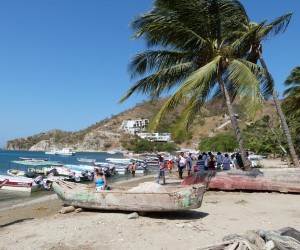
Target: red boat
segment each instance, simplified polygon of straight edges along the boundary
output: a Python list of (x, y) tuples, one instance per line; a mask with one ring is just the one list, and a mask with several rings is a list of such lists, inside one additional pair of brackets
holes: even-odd
[(205, 185), (207, 190), (219, 190), (230, 191), (234, 190), (257, 191), (273, 191), (291, 193), (300, 193), (300, 169), (294, 169), (267, 169), (263, 170), (255, 169), (251, 171), (232, 170), (230, 171), (206, 171), (196, 172), (192, 175), (185, 178), (182, 182), (183, 185), (189, 185), (194, 184), (201, 183)]
[(24, 177), (14, 177), (10, 176), (0, 175), (0, 186), (5, 180), (9, 180), (2, 186), (2, 189), (7, 190), (20, 191), (24, 191), (28, 192), (37, 191), (38, 189), (38, 184), (37, 186), (33, 179)]

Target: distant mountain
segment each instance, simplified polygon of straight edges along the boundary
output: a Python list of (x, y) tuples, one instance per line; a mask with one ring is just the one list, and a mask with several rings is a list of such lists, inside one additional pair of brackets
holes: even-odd
[[(77, 132), (68, 132), (56, 129), (46, 132), (24, 138), (20, 138), (6, 142), (4, 149), (9, 150), (20, 150), (43, 151), (48, 151), (54, 149), (66, 147), (70, 147), (77, 151), (86, 152), (114, 150), (123, 150), (122, 145), (130, 140), (132, 136), (123, 132), (120, 128), (123, 120), (136, 119), (142, 118), (151, 120), (160, 109), (166, 100), (166, 98), (153, 101), (145, 101), (138, 104), (134, 107), (110, 118), (105, 119)], [(202, 110), (202, 115), (197, 117), (190, 127), (187, 138), (181, 140), (180, 147), (195, 148), (202, 138), (226, 131), (232, 130), (227, 113), (226, 105), (221, 101), (208, 102)], [(179, 105), (175, 110), (167, 114), (162, 121), (157, 130), (159, 132), (171, 132), (175, 122), (180, 117), (180, 113), (183, 109), (183, 105)], [(264, 107), (257, 116), (256, 119), (260, 118), (265, 115), (277, 117), (275, 107), (272, 101), (267, 100)], [(240, 126), (243, 127), (252, 121), (246, 119), (243, 107), (239, 105), (234, 105), (236, 111), (239, 116)]]

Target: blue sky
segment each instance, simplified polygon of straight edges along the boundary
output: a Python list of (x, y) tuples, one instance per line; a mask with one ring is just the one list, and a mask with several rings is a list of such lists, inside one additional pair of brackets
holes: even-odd
[[(0, 0), (0, 80), (1, 85), (0, 98), (1, 103), (0, 108), (1, 119), (0, 130), (0, 147), (8, 140), (28, 136), (54, 129), (59, 129), (67, 131), (78, 131), (113, 115), (130, 108), (143, 100), (148, 100), (145, 96), (135, 94), (121, 105), (117, 103), (133, 83), (129, 77), (127, 66), (131, 56), (146, 49), (143, 42), (130, 40), (132, 32), (128, 27), (136, 14), (149, 11), (152, 5), (152, 0), (88, 0)], [(266, 19), (270, 21), (288, 12), (294, 12), (292, 20), (286, 32), (264, 43), (264, 56), (270, 71), (274, 77), (277, 91), (282, 94), (284, 87), (282, 83), (293, 68), (300, 65), (298, 45), (300, 41), (300, 5), (297, 0), (244, 0), (243, 3), (252, 21), (260, 22)]]

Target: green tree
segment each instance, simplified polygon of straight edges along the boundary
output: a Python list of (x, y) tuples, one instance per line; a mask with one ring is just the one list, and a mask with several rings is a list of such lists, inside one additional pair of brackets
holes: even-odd
[[(293, 163), (295, 167), (300, 167), (300, 166), (295, 150), (292, 140), (291, 134), (285, 117), (283, 112), (278, 98), (278, 94), (275, 89), (274, 79), (269, 71), (263, 56), (262, 45), (261, 43), (263, 39), (267, 38), (268, 36), (275, 35), (282, 31), (285, 31), (291, 19), (292, 13), (288, 13), (278, 18), (269, 24), (262, 26), (258, 31), (251, 41), (252, 47), (251, 51), (248, 57), (248, 60), (256, 63), (259, 60), (263, 68), (264, 68), (267, 82), (267, 87), (272, 94), (273, 99), (281, 122), (282, 128), (285, 134), (290, 154), (292, 158)], [(247, 33), (253, 29), (257, 30), (259, 24), (253, 23), (249, 21), (244, 30)]]
[(199, 113), (203, 103), (212, 97), (214, 92), (219, 90), (224, 98), (238, 144), (246, 169), (251, 169), (251, 164), (247, 158), (241, 132), (232, 104), (233, 97), (231, 93), (233, 88), (235, 94), (239, 95), (244, 103), (247, 103), (248, 113), (255, 111), (261, 104), (260, 84), (257, 77), (261, 72), (259, 67), (255, 64), (242, 59), (249, 49), (244, 44), (248, 44), (260, 27), (252, 30), (238, 39), (233, 40), (232, 33), (236, 30), (241, 30), (243, 25), (247, 24), (248, 19), (244, 9), (239, 1), (230, 0), (156, 0), (153, 8), (150, 12), (137, 16), (130, 26), (135, 30), (134, 40), (141, 37), (145, 39), (149, 47), (154, 49), (135, 55), (129, 66), (133, 78), (140, 77), (146, 75), (135, 83), (121, 100), (120, 103), (128, 98), (135, 92), (149, 94), (150, 98), (157, 98), (163, 93), (177, 87), (176, 91), (168, 100), (152, 121), (150, 128), (155, 129), (165, 112), (171, 110), (181, 102), (185, 101), (185, 107), (172, 134), (175, 138), (186, 132), (195, 117)]
[(297, 152), (299, 155), (300, 139), (300, 68), (299, 66), (294, 68), (288, 77), (285, 82), (285, 85), (289, 87), (289, 88), (284, 91), (284, 96), (285, 98), (283, 103), (283, 107), (289, 121), (289, 125), (292, 130), (292, 132), (294, 135), (293, 139), (297, 146), (298, 152)]
[(254, 152), (259, 154), (266, 153), (279, 154), (283, 154), (282, 147), (287, 145), (285, 143), (283, 131), (280, 127), (280, 122), (273, 119), (269, 116), (264, 116), (263, 118), (249, 125), (243, 130), (245, 137), (245, 141), (248, 149)]
[[(298, 66), (298, 67), (294, 68), (288, 77), (285, 82), (285, 85), (289, 87), (289, 88), (284, 91), (284, 98), (285, 96), (284, 104), (284, 108), (287, 115), (289, 116), (290, 120), (294, 119), (299, 121), (300, 115), (300, 67)], [(299, 136), (300, 132), (300, 123), (298, 123), (297, 133)]]
[(202, 151), (213, 151), (228, 152), (232, 152), (238, 147), (236, 139), (234, 134), (232, 133), (225, 133), (221, 134), (218, 134), (212, 137), (208, 137), (203, 139), (199, 144), (199, 145), (198, 149)]

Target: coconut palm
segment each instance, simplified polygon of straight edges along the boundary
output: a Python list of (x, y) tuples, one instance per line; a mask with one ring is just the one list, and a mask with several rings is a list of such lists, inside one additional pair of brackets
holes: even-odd
[(288, 89), (284, 91), (285, 101), (287, 113), (290, 115), (299, 115), (300, 111), (300, 68), (299, 66), (295, 68), (294, 68), (288, 77), (285, 82), (285, 85), (290, 87)]
[(285, 85), (290, 87), (288, 89), (284, 91), (284, 95), (285, 99), (284, 103), (284, 107), (286, 115), (290, 118), (290, 124), (292, 123), (293, 126), (296, 134), (299, 138), (300, 132), (300, 68), (299, 66), (295, 68), (294, 68), (288, 77), (285, 82)]
[(185, 131), (198, 113), (204, 102), (214, 96), (215, 91), (221, 91), (226, 103), (232, 124), (243, 160), (246, 169), (250, 169), (251, 165), (246, 155), (241, 132), (232, 104), (232, 95), (238, 95), (242, 101), (247, 104), (249, 114), (255, 112), (262, 103), (262, 98), (259, 78), (261, 74), (260, 68), (255, 64), (242, 59), (250, 48), (243, 45), (248, 44), (254, 39), (260, 27), (259, 25), (254, 29), (235, 40), (232, 39), (232, 32), (241, 29), (248, 21), (244, 8), (239, 1), (231, 0), (156, 0), (153, 9), (148, 13), (137, 16), (130, 26), (135, 30), (134, 40), (141, 37), (146, 40), (148, 46), (156, 48), (134, 56), (129, 66), (133, 78), (147, 75), (135, 83), (121, 100), (120, 103), (129, 98), (135, 91), (147, 94), (152, 98), (157, 98), (164, 92), (178, 87), (174, 94), (170, 97), (151, 123), (151, 129), (155, 128), (166, 111), (171, 110), (183, 100), (187, 100), (183, 111), (176, 127), (177, 135)]
[[(247, 59), (255, 63), (259, 60), (262, 66), (265, 70), (268, 83), (267, 85), (272, 94), (273, 100), (279, 116), (283, 130), (284, 131), (292, 160), (295, 167), (300, 167), (300, 166), (293, 144), (290, 132), (283, 112), (278, 98), (278, 94), (275, 89), (274, 79), (269, 71), (265, 61), (263, 57), (262, 50), (262, 46), (261, 41), (273, 35), (277, 35), (280, 32), (284, 32), (288, 25), (292, 16), (292, 13), (288, 13), (278, 18), (269, 24), (263, 26), (256, 34), (258, 34), (254, 38), (252, 42), (252, 49)], [(249, 22), (247, 26), (245, 26), (245, 32), (249, 32), (252, 28), (256, 29), (258, 24)]]

